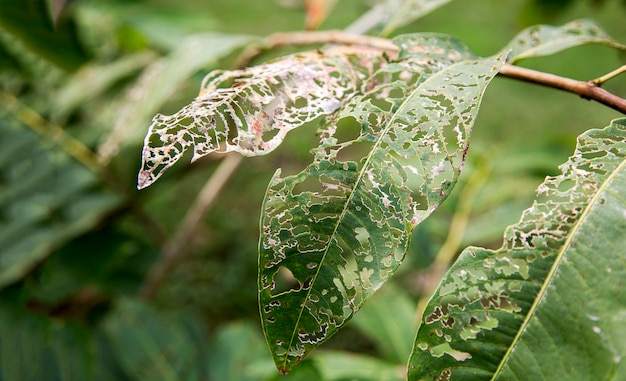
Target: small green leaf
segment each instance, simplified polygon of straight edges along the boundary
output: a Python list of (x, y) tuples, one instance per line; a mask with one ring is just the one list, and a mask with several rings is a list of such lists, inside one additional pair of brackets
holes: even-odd
[(622, 45), (611, 38), (605, 31), (592, 21), (588, 20), (577, 20), (559, 27), (543, 25), (529, 27), (518, 34), (502, 52), (510, 51), (507, 61), (513, 63), (528, 58), (549, 55), (574, 47), (589, 44), (600, 44), (610, 46), (622, 50), (626, 50), (626, 46)]
[[(404, 258), (412, 228), (429, 215), (446, 197), (455, 182), (463, 164), (470, 132), (485, 88), (501, 66), (502, 61), (494, 58), (476, 59), (456, 40), (446, 36), (426, 34), (404, 36), (394, 41), (401, 49), (399, 60), (383, 67), (372, 81), (381, 85), (350, 100), (321, 132), (320, 146), (314, 150), (315, 161), (300, 174), (283, 178), (277, 173), (270, 184), (264, 201), (259, 249), (259, 303), (266, 340), (279, 370), (286, 373), (311, 350), (332, 336), (395, 271)], [(362, 129), (356, 139), (339, 143), (336, 133), (343, 123), (355, 123)], [(276, 287), (284, 273), (294, 279), (293, 286)], [(343, 154), (355, 156), (355, 161), (342, 159)]]
[(626, 296), (622, 284), (626, 276), (626, 200), (626, 119), (618, 119), (605, 129), (589, 131), (580, 136), (577, 149), (568, 162), (561, 166), (562, 175), (548, 178), (538, 189), (539, 198), (531, 208), (525, 211), (519, 223), (506, 229), (504, 246), (496, 251), (470, 247), (463, 252), (442, 281), (425, 310), (422, 324), (417, 334), (410, 363), (409, 379), (482, 380), (613, 380), (618, 372), (623, 372), (623, 359), (626, 354)]

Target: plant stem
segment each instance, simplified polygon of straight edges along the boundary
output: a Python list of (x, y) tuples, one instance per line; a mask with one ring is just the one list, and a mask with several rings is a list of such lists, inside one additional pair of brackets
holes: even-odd
[(234, 68), (242, 68), (248, 66), (251, 61), (265, 51), (269, 51), (278, 47), (307, 45), (318, 44), (334, 44), (364, 46), (374, 48), (386, 52), (396, 52), (400, 49), (388, 39), (349, 33), (337, 30), (323, 31), (291, 32), (277, 33), (267, 36), (261, 44), (248, 46), (235, 61)]
[[(237, 60), (235, 66), (239, 68), (247, 66), (253, 59), (264, 51), (284, 46), (292, 46), (330, 43), (371, 47), (389, 53), (396, 53), (400, 49), (388, 39), (362, 35), (333, 30), (329, 31), (296, 32), (278, 33), (268, 36), (262, 44), (250, 47), (243, 52)], [(621, 98), (599, 87), (604, 82), (626, 71), (626, 65), (604, 76), (592, 81), (585, 82), (524, 68), (510, 64), (505, 64), (500, 71), (499, 76), (506, 77), (566, 91), (580, 95), (583, 99), (594, 100), (616, 110), (626, 114), (626, 99)]]
[(242, 156), (237, 154), (230, 154), (225, 157), (215, 172), (203, 187), (195, 201), (189, 209), (178, 229), (172, 239), (164, 245), (161, 256), (151, 270), (140, 291), (140, 295), (145, 299), (152, 299), (169, 272), (183, 257), (199, 222), (209, 209), (219, 193), (238, 166), (242, 160)]
[(505, 64), (500, 71), (499, 75), (523, 81), (566, 91), (577, 94), (585, 99), (594, 100), (622, 113), (626, 114), (626, 99), (621, 98), (599, 87), (592, 81), (584, 82), (533, 70), (509, 64)]
[(623, 66), (592, 81), (596, 86), (600, 86), (604, 83), (613, 78), (621, 74), (626, 73), (626, 65), (623, 65)]

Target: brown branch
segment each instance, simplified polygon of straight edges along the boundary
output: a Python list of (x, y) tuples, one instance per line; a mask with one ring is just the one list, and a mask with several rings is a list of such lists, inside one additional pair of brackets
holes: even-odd
[[(332, 31), (298, 32), (275, 33), (269, 36), (259, 45), (252, 45), (245, 49), (236, 61), (235, 66), (239, 68), (247, 66), (253, 59), (265, 51), (285, 46), (291, 46), (332, 43), (336, 44), (366, 46), (375, 48), (388, 53), (396, 52), (400, 49), (388, 39), (356, 34), (333, 30)], [(585, 82), (524, 68), (510, 64), (505, 64), (498, 75), (566, 91), (580, 95), (583, 99), (594, 100), (616, 110), (626, 114), (626, 100), (615, 95), (599, 87), (604, 81), (624, 72), (626, 66), (622, 67), (607, 75), (592, 81)]]
[(250, 45), (245, 49), (236, 60), (234, 66), (236, 68), (243, 68), (249, 65), (250, 62), (265, 51), (269, 51), (276, 48), (290, 46), (312, 45), (317, 44), (334, 44), (364, 46), (370, 47), (388, 52), (396, 52), (400, 49), (388, 39), (362, 35), (335, 30), (325, 31), (291, 32), (277, 33), (267, 36), (260, 44)]
[(151, 270), (140, 291), (140, 295), (145, 299), (152, 299), (167, 275), (183, 257), (199, 222), (209, 209), (219, 193), (238, 166), (242, 159), (241, 155), (236, 154), (232, 154), (225, 157), (215, 172), (207, 182), (190, 208), (172, 239), (164, 245), (161, 256)]
[(621, 98), (599, 87), (592, 81), (585, 82), (520, 67), (509, 64), (505, 64), (498, 74), (504, 77), (511, 78), (523, 81), (570, 92), (578, 95), (585, 99), (596, 101), (622, 113), (626, 114), (626, 99)]

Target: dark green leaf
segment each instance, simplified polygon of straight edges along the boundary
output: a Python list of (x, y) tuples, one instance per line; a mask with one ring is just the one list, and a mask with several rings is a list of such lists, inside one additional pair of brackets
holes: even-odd
[(161, 314), (155, 309), (138, 301), (128, 299), (124, 299), (117, 302), (118, 306), (104, 324), (107, 339), (111, 344), (111, 348), (117, 361), (126, 374), (136, 380), (191, 381), (203, 378), (202, 361), (201, 353), (195, 344), (195, 331), (187, 326), (193, 320), (179, 316)]
[[(183, 83), (200, 69), (215, 63), (218, 59), (230, 53), (234, 50), (253, 41), (255, 37), (242, 35), (224, 35), (213, 33), (207, 33), (190, 36), (181, 41), (177, 49), (173, 50), (169, 56), (161, 58), (148, 66), (138, 80), (121, 100), (113, 105), (115, 115), (112, 130), (110, 135), (100, 148), (100, 154), (102, 158), (108, 160), (115, 155), (121, 146), (130, 142), (138, 142), (145, 133), (145, 125), (149, 123), (151, 118), (172, 96)], [(109, 113), (103, 116), (110, 117)]]
[[(279, 369), (286, 373), (311, 350), (332, 336), (395, 271), (404, 258), (412, 228), (429, 215), (445, 198), (454, 184), (463, 164), (469, 136), (484, 90), (503, 63), (498, 59), (476, 59), (456, 40), (440, 35), (408, 35), (395, 40), (401, 50), (399, 60), (384, 67), (378, 72), (376, 82), (382, 84), (363, 95), (355, 97), (339, 111), (339, 115), (321, 131), (321, 145), (314, 150), (315, 161), (301, 174), (282, 178), (276, 173), (267, 191), (262, 214), (258, 288), (261, 316), (267, 341)], [(340, 143), (335, 134), (342, 124), (352, 122), (361, 127), (357, 139)], [(276, 287), (284, 273), (293, 278), (293, 283), (284, 287)], [(342, 159), (343, 154), (355, 156), (355, 161)]]
[(49, 255), (54, 248), (94, 227), (105, 214), (117, 206), (120, 201), (117, 196), (100, 188), (96, 175), (70, 157), (59, 147), (43, 139), (17, 122), (10, 116), (0, 115), (0, 213), (0, 288), (19, 279), (43, 259)]
[(626, 297), (622, 283), (626, 276), (626, 197), (626, 119), (618, 119), (605, 129), (589, 131), (580, 136), (577, 150), (567, 163), (561, 166), (562, 175), (549, 178), (538, 188), (539, 197), (533, 206), (524, 213), (519, 223), (506, 229), (504, 247), (495, 251), (470, 247), (464, 251), (443, 280), (425, 310), (422, 324), (418, 332), (410, 362), (409, 379), (484, 380), (607, 380), (622, 379), (624, 371), (623, 359), (626, 354)]
[(79, 42), (74, 24), (71, 19), (61, 18), (58, 23), (54, 23), (45, 0), (0, 0), (0, 26), (17, 37), (28, 47), (45, 58), (67, 70), (74, 70), (87, 61), (87, 57)]

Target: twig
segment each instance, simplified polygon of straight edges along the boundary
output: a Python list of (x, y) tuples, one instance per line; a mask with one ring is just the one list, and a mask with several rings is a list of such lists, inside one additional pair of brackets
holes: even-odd
[[(266, 50), (270, 50), (276, 47), (331, 43), (347, 45), (356, 45), (372, 47), (387, 52), (396, 52), (400, 49), (388, 39), (336, 31), (318, 31), (314, 32), (297, 32), (279, 33), (268, 36), (262, 44), (249, 47), (240, 56), (236, 62), (236, 67), (246, 67), (251, 60)], [(585, 99), (594, 100), (616, 110), (626, 114), (626, 100), (615, 95), (599, 87), (601, 83), (626, 71), (626, 65), (596, 80), (585, 82), (524, 68), (510, 64), (505, 64), (498, 75), (574, 93)]]
[(592, 81), (584, 82), (533, 70), (509, 64), (505, 64), (500, 71), (498, 75), (523, 81), (566, 91), (577, 94), (585, 99), (594, 100), (622, 113), (626, 114), (626, 99), (621, 98), (599, 87)]
[(156, 292), (169, 272), (178, 262), (182, 258), (194, 232), (198, 224), (210, 207), (223, 187), (234, 172), (243, 158), (237, 154), (230, 154), (225, 157), (215, 172), (207, 182), (190, 208), (172, 239), (164, 245), (162, 255), (153, 267), (140, 291), (140, 295), (145, 299), (149, 299), (153, 298)]
[(621, 74), (626, 73), (626, 65), (623, 65), (623, 66), (592, 81), (596, 86), (600, 86), (604, 83), (613, 78)]
[(400, 49), (388, 39), (362, 35), (335, 30), (328, 31), (291, 32), (277, 33), (268, 36), (259, 44), (251, 45), (246, 48), (236, 60), (234, 66), (237, 68), (242, 68), (248, 66), (253, 59), (264, 52), (280, 47), (319, 44), (335, 44), (365, 46), (388, 52), (396, 52)]

